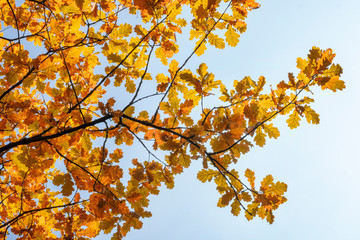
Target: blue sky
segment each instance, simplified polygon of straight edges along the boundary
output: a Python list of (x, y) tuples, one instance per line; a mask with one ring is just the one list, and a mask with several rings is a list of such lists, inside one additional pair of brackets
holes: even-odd
[(248, 20), (248, 30), (241, 36), (239, 46), (220, 50), (211, 49), (200, 58), (196, 57), (191, 60), (189, 67), (196, 67), (202, 62), (206, 62), (216, 78), (224, 81), (231, 85), (233, 80), (249, 76), (256, 78), (264, 74), (268, 83), (274, 85), (287, 77), (287, 72), (296, 72), (296, 57), (305, 57), (311, 47), (332, 48), (337, 55), (335, 59), (344, 69), (343, 79), (347, 87), (344, 91), (336, 93), (316, 90), (314, 108), (320, 115), (320, 125), (309, 125), (303, 121), (300, 127), (294, 131), (287, 128), (284, 117), (277, 120), (281, 135), (277, 140), (268, 141), (264, 148), (255, 147), (238, 161), (237, 169), (242, 170), (249, 168), (255, 171), (258, 180), (270, 173), (278, 180), (288, 183), (287, 201), (275, 214), (275, 223), (270, 225), (264, 221), (256, 220), (248, 222), (243, 216), (237, 217), (232, 216), (229, 209), (221, 209), (216, 206), (218, 194), (213, 183), (202, 183), (196, 180), (196, 173), (201, 167), (201, 163), (196, 162), (184, 173), (176, 178), (175, 188), (171, 190), (163, 189), (159, 196), (152, 197), (149, 209), (153, 213), (153, 217), (145, 221), (142, 229), (138, 231), (132, 230), (126, 238), (127, 240), (146, 239), (168, 240), (199, 239), (213, 240), (229, 238), (246, 240), (261, 239), (289, 239), (293, 240), (314, 239), (359, 239), (360, 208), (358, 204), (360, 176), (359, 136), (360, 102), (360, 80), (357, 74), (360, 64), (360, 34), (358, 28), (360, 21), (360, 2), (353, 0), (300, 0), (275, 0), (271, 1), (260, 1), (262, 7), (250, 13)]

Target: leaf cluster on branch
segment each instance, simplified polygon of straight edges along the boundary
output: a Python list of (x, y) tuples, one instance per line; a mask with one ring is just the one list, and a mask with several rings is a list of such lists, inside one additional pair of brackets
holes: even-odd
[[(112, 239), (122, 239), (132, 228), (141, 229), (143, 218), (152, 217), (147, 209), (150, 195), (158, 195), (161, 184), (173, 189), (175, 175), (181, 173), (194, 161), (202, 161), (202, 167), (197, 176), (201, 182), (213, 181), (220, 195), (218, 207), (230, 206), (231, 213), (237, 216), (242, 212), (249, 221), (256, 216), (273, 223), (274, 211), (284, 202), (287, 185), (268, 175), (257, 186), (254, 172), (248, 168), (243, 175), (233, 168), (238, 159), (255, 145), (264, 146), (267, 138), (279, 138), (280, 130), (271, 122), (277, 115), (287, 115), (287, 125), (292, 129), (299, 126), (301, 118), (312, 124), (319, 124), (319, 116), (312, 108), (311, 89), (317, 86), (334, 91), (345, 89), (344, 82), (339, 79), (343, 69), (332, 61), (335, 56), (331, 49), (322, 50), (313, 46), (306, 59), (297, 58), (298, 74), (289, 73), (287, 81), (282, 81), (268, 93), (264, 93), (265, 78), (261, 76), (256, 80), (249, 77), (234, 81), (233, 88), (229, 90), (222, 80), (217, 80), (206, 64), (202, 62), (194, 72), (186, 67), (191, 57), (203, 55), (209, 45), (222, 50), (226, 45), (236, 47), (240, 36), (246, 29), (245, 19), (250, 11), (261, 6), (253, 0), (99, 0), (26, 0), (20, 5), (16, 0), (1, 0), (0, 71), (0, 236), (5, 239), (10, 235), (26, 239), (90, 239), (102, 233), (112, 233)], [(194, 49), (183, 48), (177, 38), (186, 30), (195, 45)], [(140, 145), (143, 154), (129, 162), (129, 149)], [(213, 107), (205, 107), (215, 95), (223, 103)], [(162, 64), (165, 71), (157, 71), (156, 64)], [(176, 60), (179, 55), (186, 57), (181, 61)], [(164, 152), (166, 157), (159, 157), (159, 152)]]

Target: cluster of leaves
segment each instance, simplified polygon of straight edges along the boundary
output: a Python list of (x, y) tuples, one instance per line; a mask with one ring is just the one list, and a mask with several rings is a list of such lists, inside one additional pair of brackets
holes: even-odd
[[(184, 68), (191, 56), (203, 54), (209, 45), (222, 49), (225, 45), (236, 46), (246, 27), (245, 19), (249, 11), (260, 7), (254, 0), (123, 0), (111, 1), (75, 0), (27, 0), (20, 5), (14, 0), (1, 0), (0, 65), (0, 166), (0, 236), (6, 238), (9, 234), (18, 235), (20, 239), (46, 237), (50, 239), (88, 239), (103, 233), (113, 233), (113, 239), (121, 239), (132, 229), (142, 228), (141, 219), (152, 216), (147, 209), (150, 195), (159, 193), (159, 187), (163, 184), (170, 188), (174, 188), (174, 175), (179, 174), (195, 160), (202, 159), (203, 169), (198, 172), (198, 179), (203, 182), (213, 181), (220, 195), (218, 207), (230, 206), (232, 214), (239, 215), (242, 208), (247, 220), (257, 216), (273, 223), (274, 211), (287, 200), (284, 196), (288, 185), (274, 180), (270, 174), (262, 180), (259, 189), (255, 185), (255, 174), (248, 169), (243, 177), (231, 166), (254, 145), (264, 146), (267, 138), (277, 138), (280, 132), (270, 121), (278, 115), (288, 115), (287, 122), (290, 128), (297, 128), (302, 116), (311, 124), (319, 124), (319, 115), (309, 106), (314, 100), (306, 96), (300, 99), (300, 93), (307, 92), (315, 85), (334, 91), (341, 90), (346, 86), (339, 77), (342, 72), (341, 66), (331, 63), (335, 55), (329, 50), (311, 49), (307, 59), (298, 58), (297, 63), (300, 72), (296, 77), (290, 73), (287, 81), (282, 81), (268, 94), (263, 93), (265, 78), (261, 77), (256, 81), (248, 77), (235, 82), (231, 91), (209, 71), (205, 63), (200, 64), (196, 72)], [(195, 46), (181, 65), (175, 58), (180, 51), (176, 35), (189, 30), (190, 40), (194, 40)], [(126, 145), (131, 147), (137, 141), (151, 158), (147, 160), (132, 159), (126, 182), (123, 166), (127, 165)], [(203, 107), (206, 97), (216, 94), (224, 105), (211, 108)], [(167, 73), (152, 73), (150, 63), (158, 60), (167, 68)], [(125, 96), (106, 98), (105, 94), (115, 88)], [(166, 153), (165, 161), (158, 158), (155, 153), (160, 150)], [(188, 10), (189, 21), (182, 18), (182, 9)], [(134, 22), (123, 20), (130, 19), (132, 14), (138, 16)], [(152, 92), (144, 85), (146, 81), (151, 83)], [(146, 109), (148, 100), (154, 109)], [(106, 58), (109, 64), (102, 68)], [(108, 146), (112, 140), (116, 147)]]

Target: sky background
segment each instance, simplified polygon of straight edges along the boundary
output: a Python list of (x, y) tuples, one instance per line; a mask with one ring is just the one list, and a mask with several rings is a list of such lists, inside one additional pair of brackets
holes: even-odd
[(320, 115), (320, 125), (310, 125), (305, 121), (295, 130), (290, 130), (286, 125), (284, 117), (275, 122), (279, 128), (281, 135), (277, 140), (269, 140), (263, 148), (255, 147), (240, 159), (236, 167), (240, 172), (248, 168), (254, 170), (259, 181), (268, 174), (272, 174), (276, 180), (288, 183), (287, 201), (275, 213), (275, 222), (271, 225), (264, 221), (258, 219), (248, 222), (244, 216), (233, 217), (229, 208), (222, 209), (216, 206), (219, 196), (213, 183), (202, 183), (196, 179), (196, 172), (201, 169), (201, 162), (195, 162), (183, 174), (176, 177), (174, 190), (163, 189), (158, 196), (152, 197), (149, 208), (153, 215), (150, 219), (145, 220), (142, 230), (132, 230), (125, 239), (129, 240), (144, 239), (171, 240), (197, 239), (215, 240), (228, 238), (245, 240), (262, 239), (289, 239), (293, 240), (314, 239), (338, 240), (360, 239), (359, 223), (360, 173), (359, 153), (360, 117), (360, 80), (358, 74), (360, 63), (360, 34), (358, 28), (360, 21), (360, 1), (350, 0), (337, 1), (333, 0), (274, 0), (260, 2), (262, 7), (250, 13), (247, 20), (248, 30), (241, 36), (239, 45), (235, 48), (228, 47), (224, 50), (209, 49), (202, 57), (193, 57), (187, 67), (196, 67), (202, 62), (206, 62), (216, 79), (221, 79), (231, 86), (233, 80), (249, 76), (256, 79), (261, 75), (265, 76), (269, 86), (287, 78), (287, 72), (298, 73), (296, 69), (296, 57), (305, 57), (313, 45), (323, 49), (332, 48), (337, 55), (334, 62), (340, 63), (344, 70), (342, 77), (347, 87), (344, 91), (335, 93), (328, 91), (314, 90), (315, 109)]

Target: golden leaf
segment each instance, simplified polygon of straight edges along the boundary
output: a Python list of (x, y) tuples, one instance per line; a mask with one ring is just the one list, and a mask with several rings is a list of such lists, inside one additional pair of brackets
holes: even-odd
[(286, 184), (282, 182), (275, 182), (277, 183), (273, 185), (264, 192), (267, 194), (273, 194), (280, 195), (280, 196), (284, 194), (287, 190), (287, 184)]
[(231, 27), (229, 27), (225, 34), (226, 40), (226, 41), (230, 46), (234, 47), (238, 44), (239, 40), (240, 34), (239, 34)]
[(223, 39), (212, 33), (211, 32), (208, 36), (209, 42), (210, 44), (215, 46), (217, 48), (221, 49), (225, 48), (225, 44)]
[(237, 201), (235, 199), (231, 205), (231, 212), (234, 216), (238, 216), (240, 213), (241, 208), (240, 207), (240, 203)]
[(64, 183), (62, 187), (62, 194), (65, 196), (70, 196), (74, 190), (73, 186), (74, 184), (72, 180), (71, 175), (68, 173), (67, 172), (64, 176)]
[(273, 183), (273, 179), (274, 180), (272, 175), (267, 175), (264, 179), (263, 177), (263, 181), (261, 183), (261, 187), (262, 189), (260, 190), (264, 191), (269, 188), (269, 185), (270, 187)]
[(262, 132), (261, 128), (257, 128), (255, 137), (254, 138), (255, 143), (259, 146), (262, 147), (265, 145), (266, 141), (266, 134)]
[(197, 173), (197, 178), (202, 182), (211, 181), (213, 177), (217, 176), (219, 173), (218, 171), (209, 169), (203, 169)]
[(278, 128), (274, 127), (273, 124), (263, 124), (262, 126), (266, 134), (271, 138), (275, 138), (275, 139), (280, 136), (280, 132), (279, 132)]
[(304, 112), (306, 119), (308, 123), (317, 124), (319, 124), (320, 121), (319, 114), (317, 114), (314, 110), (309, 107), (306, 107)]
[(301, 119), (300, 118), (298, 113), (295, 109), (292, 114), (291, 113), (289, 117), (286, 121), (288, 125), (290, 128), (291, 129), (297, 128), (300, 124), (301, 123), (299, 123)]
[(252, 188), (256, 187), (255, 186), (255, 173), (249, 169), (246, 169), (245, 174), (245, 176), (248, 180)]
[(226, 193), (220, 197), (220, 198), (217, 205), (219, 207), (224, 207), (228, 205), (229, 205), (230, 201), (234, 198), (234, 194), (233, 191), (226, 191)]
[(333, 76), (335, 77), (331, 77), (325, 84), (320, 87), (323, 89), (329, 89), (333, 91), (334, 92), (336, 92), (338, 90), (342, 91), (341, 90), (345, 89), (345, 85), (344, 81), (339, 79), (339, 76)]

